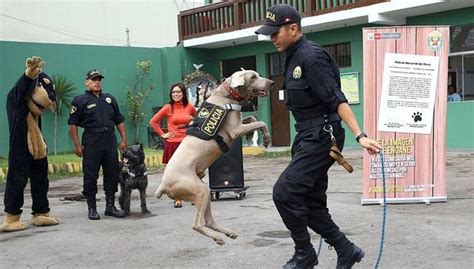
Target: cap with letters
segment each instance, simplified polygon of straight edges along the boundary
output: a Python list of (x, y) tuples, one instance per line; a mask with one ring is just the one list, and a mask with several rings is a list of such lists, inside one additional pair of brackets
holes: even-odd
[(265, 20), (263, 25), (259, 29), (255, 31), (256, 34), (267, 35), (272, 35), (283, 25), (294, 23), (301, 23), (301, 17), (299, 13), (296, 9), (291, 6), (287, 4), (279, 4), (269, 8), (267, 11)]

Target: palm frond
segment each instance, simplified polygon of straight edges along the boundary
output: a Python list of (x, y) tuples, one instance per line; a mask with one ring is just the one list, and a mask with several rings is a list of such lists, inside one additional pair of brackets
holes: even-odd
[[(69, 80), (67, 76), (59, 74), (57, 74), (52, 76), (52, 78), (55, 84), (56, 99), (57, 103), (60, 103), (65, 105), (68, 109), (70, 108), (72, 99), (75, 94), (74, 93), (77, 89), (73, 83)], [(58, 107), (58, 111), (57, 111), (60, 115), (61, 111), (59, 111), (60, 107), (61, 106), (56, 106)]]

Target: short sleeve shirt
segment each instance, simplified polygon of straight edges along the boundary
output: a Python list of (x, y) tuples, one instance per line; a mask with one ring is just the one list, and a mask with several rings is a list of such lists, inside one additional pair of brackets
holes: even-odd
[(98, 97), (89, 91), (86, 91), (85, 93), (74, 98), (71, 104), (70, 114), (68, 122), (69, 125), (75, 125), (86, 128), (112, 127), (121, 123), (124, 122), (124, 118), (120, 111), (117, 101), (113, 96), (107, 93), (100, 93)]

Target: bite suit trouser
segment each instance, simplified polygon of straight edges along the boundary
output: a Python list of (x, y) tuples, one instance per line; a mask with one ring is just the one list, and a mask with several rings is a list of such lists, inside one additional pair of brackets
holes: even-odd
[[(329, 133), (325, 132), (322, 125), (317, 126), (298, 132), (291, 149), (292, 159), (288, 166), (283, 172), (275, 184), (273, 190), (273, 199), (279, 213), (285, 225), (291, 233), (291, 235), (297, 247), (304, 248), (310, 246), (310, 238), (307, 227), (309, 227), (324, 238), (334, 238), (340, 233), (339, 228), (332, 220), (327, 207), (327, 197), (326, 192), (328, 185), (328, 178), (327, 171), (335, 161), (329, 155), (330, 148), (332, 144)], [(338, 147), (342, 151), (345, 139), (344, 130), (341, 125), (340, 121), (330, 123), (333, 128), (333, 133), (336, 138)]]
[(24, 154), (24, 158), (13, 157), (14, 153), (9, 153), (9, 167), (6, 182), (4, 200), (5, 212), (10, 214), (17, 215), (22, 213), (21, 209), (24, 204), (24, 190), (30, 177), (30, 182), (32, 202), (32, 214), (43, 213), (47, 213), (50, 211), (47, 193), (49, 188), (48, 171), (48, 161), (46, 157), (35, 161), (30, 154)]
[(113, 195), (118, 191), (118, 182), (119, 168), (117, 148), (117, 140), (114, 132), (89, 132), (85, 131), (82, 137), (83, 153), (83, 193), (86, 198), (90, 199), (96, 196), (97, 190), (97, 180), (99, 176), (99, 172), (101, 165), (103, 172), (103, 186), (106, 196)]

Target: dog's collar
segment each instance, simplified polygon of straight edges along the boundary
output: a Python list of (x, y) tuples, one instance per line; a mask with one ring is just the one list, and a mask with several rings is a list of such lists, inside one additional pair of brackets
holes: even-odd
[[(130, 166), (126, 163), (123, 163), (123, 167), (122, 172), (127, 173), (132, 177), (141, 176), (146, 176), (147, 174), (146, 164), (143, 164), (135, 166)], [(132, 169), (133, 171), (133, 172), (131, 171)]]
[(232, 99), (238, 102), (242, 101), (244, 99), (237, 91), (230, 87), (230, 86), (225, 80), (222, 84), (226, 90), (229, 94), (231, 98)]
[(237, 104), (234, 104), (228, 103), (224, 105), (224, 109), (226, 110), (233, 111), (240, 111), (242, 110), (242, 106)]

